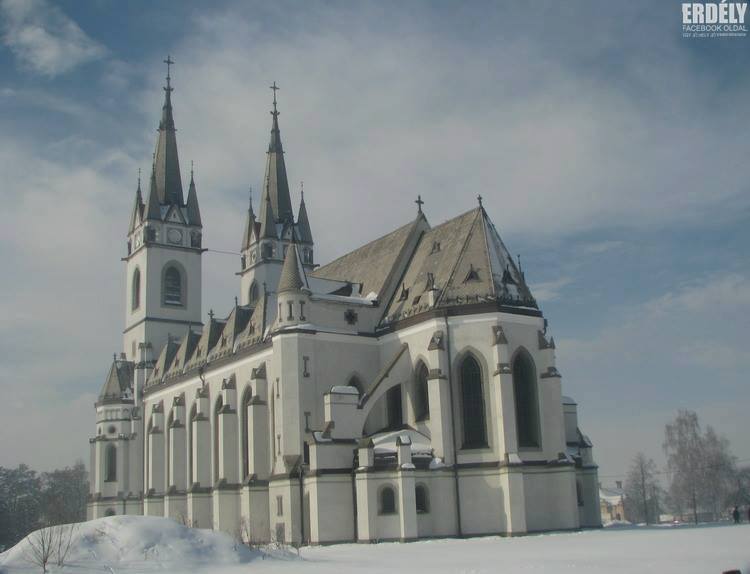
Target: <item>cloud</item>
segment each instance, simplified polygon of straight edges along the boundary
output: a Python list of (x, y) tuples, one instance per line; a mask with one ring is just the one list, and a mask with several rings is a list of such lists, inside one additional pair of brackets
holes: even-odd
[(560, 297), (562, 290), (565, 286), (570, 285), (574, 280), (570, 277), (562, 277), (550, 281), (535, 283), (530, 286), (531, 291), (538, 302), (546, 302), (556, 300)]
[(103, 46), (91, 38), (71, 19), (59, 8), (44, 0), (0, 0), (0, 15), (3, 21), (2, 41), (14, 54), (20, 65), (42, 75), (51, 77), (66, 73), (80, 65), (103, 57), (108, 52)]

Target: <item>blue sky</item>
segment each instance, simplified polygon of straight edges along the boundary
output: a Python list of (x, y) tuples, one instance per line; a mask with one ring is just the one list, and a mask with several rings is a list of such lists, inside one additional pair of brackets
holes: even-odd
[[(412, 219), (418, 193), (433, 225), (474, 206), (478, 192), (511, 251), (518, 253), (555, 336), (565, 392), (579, 400), (581, 425), (594, 441), (605, 482), (624, 472), (631, 457), (641, 449), (662, 464), (663, 426), (681, 408), (690, 408), (730, 439), (738, 457), (749, 459), (747, 323), (750, 309), (750, 192), (747, 174), (750, 39), (712, 40), (682, 39), (679, 2), (470, 2), (276, 2), (64, 2), (0, 0), (0, 197), (0, 255), (5, 273), (0, 289), (0, 354), (3, 427), (25, 429), (0, 451), (0, 466), (24, 462), (45, 469), (86, 456), (96, 393), (121, 342), (125, 233), (139, 168), (148, 171), (161, 105), (165, 55), (173, 55), (174, 104), (182, 172), (194, 162), (208, 248), (236, 251), (249, 185), (260, 187), (269, 127), (270, 82), (279, 82), (280, 121), (295, 202), (303, 179), (319, 262), (331, 259)], [(238, 287), (235, 257), (208, 252), (204, 261), (204, 311), (228, 312)]]

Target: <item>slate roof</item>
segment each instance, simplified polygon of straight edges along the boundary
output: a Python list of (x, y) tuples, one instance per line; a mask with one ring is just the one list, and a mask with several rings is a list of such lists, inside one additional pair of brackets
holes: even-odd
[(199, 206), (197, 198), (197, 194), (193, 174), (191, 170), (191, 178), (190, 180), (188, 196), (186, 208), (189, 225), (202, 226)]
[(192, 356), (196, 346), (202, 335), (189, 329), (181, 341), (179, 347), (167, 369), (164, 373), (164, 377), (168, 379), (178, 376), (182, 373), (185, 365)]
[(198, 367), (206, 363), (209, 354), (219, 340), (222, 331), (227, 321), (211, 318), (205, 326), (201, 335), (190, 358), (184, 366), (184, 372)]
[[(286, 170), (278, 120), (279, 113), (276, 105), (275, 90), (274, 92), (273, 110), (271, 114), (273, 118), (272, 123), (271, 135), (269, 143), (264, 183), (265, 189), (269, 196), (275, 222), (293, 221), (293, 214)], [(265, 220), (265, 213), (261, 210), (261, 217)]]
[[(389, 304), (385, 315), (388, 322), (433, 308), (492, 301), (511, 306), (537, 308), (536, 303), (526, 285), (525, 279), (505, 247), (483, 208), (478, 207), (425, 232), (422, 236), (405, 272)], [(434, 289), (434, 304), (428, 303), (428, 293)]]
[(237, 350), (242, 349), (260, 342), (263, 340), (266, 326), (266, 316), (267, 294), (265, 288), (255, 308), (252, 310), (252, 314), (245, 327), (241, 333), (236, 337), (237, 345)]
[(407, 248), (411, 240), (415, 241), (419, 234), (430, 227), (421, 213), (415, 220), (378, 239), (371, 242), (311, 272), (312, 277), (345, 281), (362, 284), (361, 295), (366, 296), (373, 292), (377, 294), (380, 301), (387, 301), (397, 279), (393, 276), (398, 274), (398, 264), (410, 255)]
[(147, 387), (160, 381), (166, 372), (168, 372), (170, 368), (173, 364), (173, 360), (179, 348), (179, 344), (170, 338), (167, 343), (162, 349), (145, 385)]
[(217, 343), (209, 354), (209, 361), (225, 356), (233, 352), (235, 342), (239, 335), (245, 328), (252, 314), (252, 309), (248, 307), (235, 305), (235, 306), (227, 319), (221, 334)]
[(97, 404), (129, 402), (133, 401), (132, 393), (134, 369), (134, 362), (114, 358), (106, 380), (99, 395)]
[(296, 244), (292, 243), (287, 250), (286, 256), (284, 261), (277, 290), (278, 294), (290, 291), (297, 291), (306, 286), (304, 279), (304, 271), (301, 267)]
[(304, 198), (304, 194), (302, 194), (298, 215), (297, 224), (298, 240), (302, 243), (313, 243), (313, 239), (308, 217)]
[(173, 89), (170, 84), (170, 79), (167, 75), (167, 85), (165, 89), (165, 98), (162, 110), (162, 117), (159, 125), (154, 160), (156, 190), (158, 199), (161, 204), (184, 206), (182, 185), (177, 151), (176, 132), (171, 101), (171, 93)]

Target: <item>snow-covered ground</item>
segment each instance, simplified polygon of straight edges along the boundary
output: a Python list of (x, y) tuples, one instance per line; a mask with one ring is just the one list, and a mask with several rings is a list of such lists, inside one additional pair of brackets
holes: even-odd
[[(112, 517), (84, 523), (78, 529), (64, 572), (127, 574), (200, 572), (204, 574), (276, 573), (287, 574), (292, 572), (348, 574), (416, 572), (477, 574), (494, 572), (567, 573), (583, 574), (622, 573), (711, 574), (739, 568), (743, 574), (750, 574), (750, 525), (719, 525), (668, 527), (621, 527), (602, 530), (508, 538), (491, 537), (460, 540), (438, 540), (401, 544), (356, 545), (352, 544), (302, 549), (299, 558), (295, 552), (274, 551), (266, 553), (237, 546), (230, 536), (205, 530), (188, 529), (167, 519), (142, 517)], [(0, 572), (10, 574), (41, 571), (27, 562), (27, 542), (23, 541), (0, 556)]]

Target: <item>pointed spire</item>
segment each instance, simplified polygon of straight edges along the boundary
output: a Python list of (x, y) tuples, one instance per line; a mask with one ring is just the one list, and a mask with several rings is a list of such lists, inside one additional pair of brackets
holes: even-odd
[(273, 103), (271, 136), (267, 154), (267, 162), (265, 178), (266, 190), (268, 191), (274, 216), (277, 222), (292, 222), (293, 216), (290, 195), (278, 120), (280, 113), (277, 109), (276, 91), (280, 89), (275, 82), (270, 88), (274, 91)]
[(161, 212), (157, 189), (155, 170), (155, 166), (152, 166), (152, 172), (151, 176), (149, 194), (144, 211), (146, 220), (161, 220)]
[(135, 200), (134, 206), (132, 211), (131, 216), (128, 232), (129, 234), (133, 232), (140, 222), (142, 216), (143, 204), (141, 188), (140, 169), (139, 170), (138, 181)]
[(197, 197), (197, 193), (194, 180), (194, 175), (193, 164), (191, 160), (190, 182), (187, 203), (187, 215), (189, 224), (201, 227), (202, 226), (199, 206)]
[(304, 192), (303, 183), (301, 183), (301, 198), (297, 221), (297, 228), (300, 242), (305, 243), (313, 243), (313, 240), (305, 203), (304, 198)]
[(276, 226), (271, 203), (269, 196), (268, 188), (266, 188), (263, 197), (262, 215), (260, 233), (260, 238), (271, 238), (276, 239), (278, 238), (277, 233)]
[(291, 242), (287, 251), (283, 266), (277, 291), (278, 294), (291, 291), (299, 291), (305, 284), (300, 273), (300, 268), (296, 244)]
[(253, 210), (252, 201), (252, 187), (250, 187), (249, 194), (249, 206), (243, 237), (241, 250), (245, 250), (248, 249), (253, 240), (254, 232), (255, 231), (256, 217)]
[(183, 194), (176, 142), (176, 132), (172, 109), (171, 96), (173, 89), (171, 85), (171, 66), (175, 62), (169, 57), (163, 62), (167, 64), (167, 71), (164, 102), (162, 110), (162, 117), (159, 125), (155, 156), (155, 166), (158, 200), (163, 204), (183, 206)]

